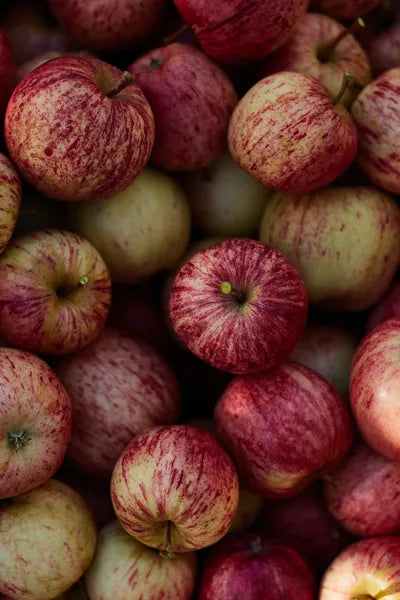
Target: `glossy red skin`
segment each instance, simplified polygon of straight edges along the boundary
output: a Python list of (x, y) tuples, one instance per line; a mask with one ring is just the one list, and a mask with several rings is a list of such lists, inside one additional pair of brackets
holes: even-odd
[(378, 305), (375, 306), (370, 313), (367, 323), (367, 332), (370, 331), (385, 320), (393, 318), (400, 318), (400, 281), (397, 281), (389, 292)]
[[(237, 96), (233, 86), (227, 75), (200, 51), (190, 45), (175, 43), (152, 51), (139, 58), (127, 70), (136, 76), (135, 83), (141, 88), (153, 111), (156, 125), (156, 136), (152, 154), (152, 162), (165, 170), (189, 171), (198, 169), (207, 165), (225, 150), (229, 120), (237, 101)], [(157, 68), (152, 67), (156, 60), (162, 64)]]
[(178, 383), (172, 371), (161, 356), (149, 345), (120, 331), (107, 328), (102, 331), (97, 339), (80, 351), (61, 360), (55, 368), (71, 399), (73, 415), (73, 427), (71, 440), (68, 450), (68, 455), (79, 470), (95, 476), (104, 477), (110, 476), (116, 462), (124, 449), (134, 437), (150, 427), (178, 422), (180, 406)]
[[(0, 498), (6, 498), (24, 493), (40, 485), (50, 478), (58, 469), (64, 457), (71, 435), (71, 405), (69, 397), (57, 376), (45, 362), (34, 355), (11, 348), (0, 348)], [(23, 447), (14, 450), (8, 443), (8, 433), (23, 430), (30, 438)]]
[(236, 542), (210, 556), (201, 580), (198, 600), (234, 600), (239, 599), (256, 600), (314, 600), (316, 592), (316, 584), (314, 576), (304, 561), (294, 549), (287, 547), (278, 541), (255, 534), (249, 534), (237, 538)]
[(12, 54), (11, 49), (4, 32), (0, 29), (0, 115), (3, 116), (9, 98), (16, 81), (16, 65)]
[(174, 0), (175, 4), (186, 22), (191, 26), (200, 44), (205, 52), (213, 58), (223, 62), (236, 64), (253, 62), (266, 56), (285, 42), (290, 35), (298, 19), (307, 9), (310, 0), (273, 0), (266, 3), (261, 0), (250, 1), (246, 0), (220, 0), (217, 6), (213, 0)]
[(291, 497), (303, 489), (321, 474), (329, 473), (342, 459), (349, 450), (352, 440), (352, 424), (345, 402), (329, 383), (309, 368), (294, 362), (287, 362), (273, 370), (255, 375), (238, 376), (234, 378), (216, 405), (214, 418), (217, 436), (233, 457), (239, 473), (249, 488), (267, 498)]
[[(169, 311), (171, 322), (177, 334), (192, 352), (204, 361), (215, 367), (228, 372), (240, 374), (259, 371), (274, 367), (286, 358), (300, 337), (304, 327), (307, 314), (307, 297), (304, 284), (297, 272), (281, 253), (260, 242), (243, 238), (218, 243), (196, 254), (179, 271), (170, 294)], [(230, 282), (233, 289), (242, 290), (253, 296), (246, 303), (241, 312), (236, 301), (229, 295), (223, 294), (220, 288), (221, 282)]]
[(231, 153), (241, 167), (271, 189), (298, 194), (305, 194), (327, 185), (333, 181), (349, 167), (355, 157), (357, 149), (357, 131), (347, 110), (341, 105), (334, 107), (322, 86), (311, 76), (303, 73), (281, 72), (269, 76), (256, 83), (239, 102), (234, 111), (229, 125), (228, 142)]
[(311, 0), (311, 7), (314, 11), (325, 13), (339, 20), (355, 19), (362, 16), (366, 15), (381, 4), (383, 0)]
[(400, 318), (393, 318), (385, 321), (370, 332), (361, 343), (353, 359), (350, 381), (350, 395), (351, 407), (361, 433), (368, 444), (378, 452), (392, 460), (400, 460), (400, 425), (398, 400), (400, 392), (400, 364), (399, 360), (400, 338)]
[(97, 59), (72, 56), (64, 56), (46, 62), (25, 77), (15, 89), (7, 107), (5, 123), (5, 137), (9, 152), (20, 172), (30, 183), (45, 195), (59, 200), (84, 201), (104, 199), (121, 191), (138, 175), (148, 161), (154, 139), (154, 120), (149, 104), (138, 87), (132, 84), (128, 85), (112, 98), (106, 96), (124, 81), (124, 72)]

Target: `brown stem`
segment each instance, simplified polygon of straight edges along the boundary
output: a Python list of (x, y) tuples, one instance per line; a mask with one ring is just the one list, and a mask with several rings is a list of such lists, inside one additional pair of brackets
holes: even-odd
[(166, 558), (172, 559), (175, 555), (173, 550), (173, 546), (171, 538), (171, 532), (172, 522), (169, 520), (167, 521), (166, 530), (165, 552), (160, 552), (160, 555)]
[(189, 30), (190, 29), (190, 25), (188, 24), (184, 24), (181, 28), (169, 35), (165, 37), (163, 42), (164, 46), (169, 45), (169, 44), (174, 42), (178, 39), (181, 34)]
[(361, 87), (359, 83), (356, 78), (351, 75), (350, 73), (346, 72), (343, 77), (342, 85), (336, 97), (333, 101), (333, 105), (336, 106), (340, 103), (348, 89), (355, 87)]
[(131, 84), (135, 81), (135, 75), (132, 74), (126, 71), (124, 71), (122, 81), (106, 95), (110, 98), (116, 97), (115, 96), (126, 87)]
[(318, 53), (318, 56), (321, 62), (328, 62), (333, 52), (338, 44), (346, 37), (357, 32), (361, 29), (366, 27), (365, 21), (360, 17), (353, 22), (353, 24), (343, 31), (331, 42), (321, 47)]
[(350, 600), (375, 600), (374, 597), (368, 594), (359, 594), (361, 595), (357, 595), (350, 598)]

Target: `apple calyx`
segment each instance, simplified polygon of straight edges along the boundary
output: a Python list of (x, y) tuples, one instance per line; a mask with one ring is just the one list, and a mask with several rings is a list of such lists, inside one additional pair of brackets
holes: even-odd
[(12, 431), (8, 432), (7, 437), (8, 444), (12, 450), (17, 451), (26, 445), (32, 438), (22, 429)]
[(345, 94), (348, 89), (356, 87), (362, 88), (361, 84), (359, 83), (357, 79), (348, 72), (345, 73), (343, 77), (342, 85), (336, 97), (332, 102), (335, 107), (339, 105)]
[(127, 71), (123, 71), (123, 78), (119, 84), (118, 84), (109, 92), (105, 95), (109, 98), (113, 98), (119, 93), (126, 87), (131, 84), (135, 81), (135, 75), (132, 74)]
[(163, 41), (163, 45), (165, 46), (176, 41), (181, 34), (189, 30), (190, 30), (190, 25), (186, 23), (180, 28), (176, 31), (165, 37)]
[(360, 17), (358, 17), (351, 26), (346, 29), (339, 34), (333, 41), (319, 46), (317, 53), (317, 57), (321, 63), (333, 62), (335, 61), (334, 51), (337, 45), (346, 37), (351, 34), (356, 33), (361, 29), (366, 27), (365, 21)]
[(163, 64), (164, 63), (160, 60), (152, 57), (149, 64), (148, 70), (151, 72), (158, 70)]

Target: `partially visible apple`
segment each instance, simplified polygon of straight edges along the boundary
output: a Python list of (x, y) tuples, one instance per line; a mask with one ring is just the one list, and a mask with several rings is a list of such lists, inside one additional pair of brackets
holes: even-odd
[(12, 235), (16, 224), (20, 208), (21, 198), (21, 183), (18, 174), (10, 160), (4, 154), (0, 153), (0, 254), (4, 250)]
[(385, 320), (393, 318), (400, 318), (400, 281), (397, 280), (389, 291), (389, 293), (382, 299), (380, 303), (371, 310), (367, 323), (367, 331), (371, 330)]
[(17, 82), (20, 82), (25, 76), (36, 68), (48, 61), (59, 57), (69, 55), (93, 57), (94, 55), (90, 52), (85, 50), (72, 52), (62, 52), (54, 50), (50, 50), (46, 52), (38, 55), (23, 63), (18, 67), (16, 75)]
[(12, 91), (16, 83), (16, 67), (11, 49), (5, 34), (0, 28), (0, 115), (2, 119), (8, 101)]
[(360, 32), (359, 38), (369, 57), (372, 69), (375, 75), (379, 75), (384, 72), (400, 65), (400, 7), (396, 0), (390, 0), (383, 3), (382, 9), (382, 13), (375, 19), (368, 20), (368, 26), (365, 31)]
[(384, 0), (311, 0), (311, 8), (317, 11), (329, 14), (329, 15), (340, 20), (350, 20), (367, 14), (379, 6)]

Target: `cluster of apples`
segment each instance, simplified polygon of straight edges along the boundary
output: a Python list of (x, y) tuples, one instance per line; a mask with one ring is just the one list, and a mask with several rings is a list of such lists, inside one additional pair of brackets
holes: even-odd
[(400, 8), (394, 0), (92, 0), (16, 0), (0, 7), (0, 111), (2, 123), (0, 174), (0, 598), (16, 600), (399, 600), (400, 590), (400, 208), (396, 195), (400, 195)]

